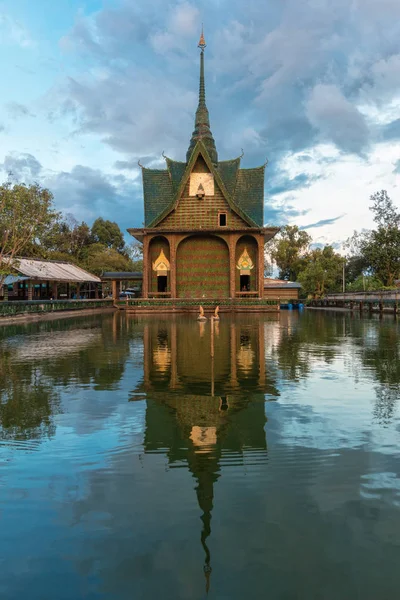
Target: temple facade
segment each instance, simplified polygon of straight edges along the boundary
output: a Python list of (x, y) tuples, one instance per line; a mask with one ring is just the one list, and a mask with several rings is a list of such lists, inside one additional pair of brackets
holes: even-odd
[(199, 99), (195, 119), (195, 126), (184, 162), (165, 157), (166, 169), (153, 169), (142, 167), (144, 198), (144, 227), (140, 229), (128, 229), (129, 233), (143, 244), (143, 276), (142, 297), (147, 298), (225, 299), (262, 298), (264, 287), (264, 244), (277, 233), (278, 227), (264, 227), (264, 183), (265, 165), (253, 168), (241, 168), (241, 156), (230, 160), (219, 161), (215, 142), (211, 131), (205, 93), (204, 58), (205, 43), (203, 33), (199, 41), (200, 55), (200, 74)]

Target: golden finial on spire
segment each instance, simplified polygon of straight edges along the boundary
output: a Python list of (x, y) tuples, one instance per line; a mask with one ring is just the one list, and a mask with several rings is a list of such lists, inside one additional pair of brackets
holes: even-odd
[(202, 30), (198, 46), (203, 51), (206, 46), (203, 29), (203, 23), (202, 26)]

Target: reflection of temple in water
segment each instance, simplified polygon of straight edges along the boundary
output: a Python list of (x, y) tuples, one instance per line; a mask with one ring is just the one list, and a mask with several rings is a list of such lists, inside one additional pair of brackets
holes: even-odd
[(186, 463), (196, 482), (197, 500), (202, 513), (201, 543), (205, 554), (204, 570), (208, 589), (211, 570), (211, 558), (207, 540), (211, 532), (211, 518), (214, 496), (214, 486), (221, 474), (221, 469), (239, 461), (246, 465), (267, 459), (267, 448), (264, 427), (266, 422), (265, 409), (265, 394), (276, 397), (277, 392), (265, 369), (264, 320), (250, 319), (243, 321), (225, 320), (214, 325), (214, 358), (211, 357), (211, 323), (175, 319), (153, 322), (144, 322), (144, 380), (134, 394), (146, 392), (147, 401), (145, 443), (145, 452), (165, 452), (171, 467)]

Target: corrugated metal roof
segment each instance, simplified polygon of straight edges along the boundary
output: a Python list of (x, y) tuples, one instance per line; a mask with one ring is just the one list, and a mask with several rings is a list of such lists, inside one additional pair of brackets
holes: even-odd
[(100, 278), (88, 272), (77, 266), (67, 262), (49, 261), (22, 258), (18, 260), (18, 265), (14, 268), (24, 276), (30, 279), (45, 280), (52, 280), (62, 282), (101, 282)]
[(300, 283), (296, 282), (286, 281), (288, 280), (282, 280), (270, 278), (265, 278), (264, 281), (264, 289), (267, 288), (293, 289), (299, 289), (302, 287)]

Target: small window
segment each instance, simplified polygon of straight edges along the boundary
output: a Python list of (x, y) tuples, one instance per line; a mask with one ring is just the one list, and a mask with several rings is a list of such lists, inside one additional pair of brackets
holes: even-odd
[(224, 227), (227, 226), (227, 214), (225, 213), (219, 213), (219, 225), (220, 227)]

